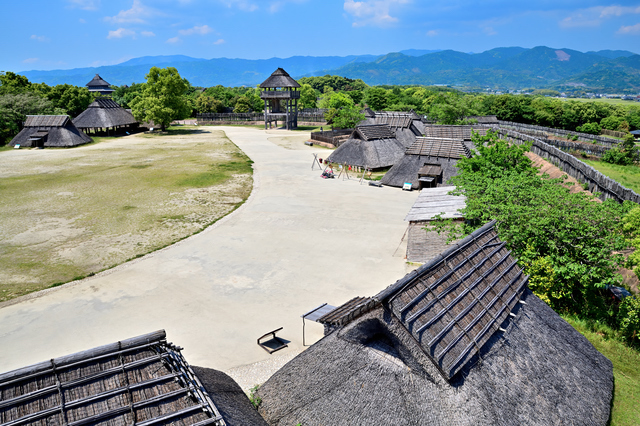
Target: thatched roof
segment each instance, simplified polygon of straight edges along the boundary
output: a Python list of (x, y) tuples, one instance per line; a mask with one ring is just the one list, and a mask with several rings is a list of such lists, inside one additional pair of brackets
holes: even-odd
[(85, 85), (90, 89), (103, 88), (109, 88), (109, 83), (102, 79), (99, 74), (96, 74), (92, 80)]
[(444, 139), (421, 137), (417, 137), (414, 143), (404, 152), (409, 155), (418, 155), (448, 158), (459, 159), (463, 157), (470, 157), (471, 155), (467, 147), (463, 144), (461, 140), (449, 139)]
[(458, 139), (462, 141), (471, 141), (472, 130), (482, 136), (486, 135), (487, 130), (489, 130), (489, 126), (479, 125), (474, 126), (468, 125), (433, 125), (427, 124), (423, 126), (423, 130), (422, 132), (426, 137), (437, 138)]
[(456, 164), (458, 159), (462, 157), (470, 157), (471, 154), (468, 147), (463, 144), (460, 140), (417, 137), (414, 143), (406, 150), (405, 155), (401, 157), (385, 175), (380, 181), (384, 185), (402, 187), (404, 183), (412, 183), (413, 189), (419, 189), (419, 170), (427, 164), (439, 164), (442, 169), (442, 184), (446, 184), (451, 177), (457, 175), (457, 171)]
[(52, 147), (72, 147), (88, 143), (93, 140), (77, 128), (74, 125), (68, 116), (64, 115), (34, 116), (28, 115), (23, 128), (10, 142), (11, 146), (19, 145), (22, 147), (33, 147), (37, 146)]
[(269, 424), (341, 424), (474, 425), (607, 424), (613, 388), (612, 364), (580, 334), (526, 288), (526, 278), (496, 234), (490, 223), (374, 297), (376, 302), (299, 355), (272, 376), (258, 391), (262, 403), (259, 410)]
[(270, 77), (260, 84), (260, 88), (297, 88), (301, 87), (286, 71), (281, 68), (279, 68), (272, 73)]
[(96, 128), (108, 128), (120, 126), (126, 126), (138, 123), (131, 112), (123, 108), (110, 98), (98, 98), (88, 106), (88, 108), (75, 118), (73, 122), (75, 126), (81, 129)]
[(478, 124), (499, 124), (499, 122), (496, 115), (490, 115), (486, 116), (471, 116), (465, 117), (465, 119), (474, 120), (476, 120)]
[(428, 221), (441, 214), (441, 219), (458, 219), (464, 216), (458, 211), (466, 207), (466, 197), (462, 196), (451, 195), (447, 194), (454, 189), (454, 186), (442, 186), (442, 187), (422, 189), (416, 201), (407, 215), (404, 221)]
[[(156, 332), (40, 363), (0, 375), (0, 423), (4, 425), (83, 425), (87, 424), (132, 425), (170, 424), (175, 425), (220, 425), (260, 424), (257, 412), (250, 413), (251, 404), (241, 391), (244, 401), (237, 395), (239, 387), (231, 378), (214, 370), (197, 369), (205, 377), (207, 385), (203, 384), (181, 354), (180, 348), (166, 341), (165, 331)], [(218, 407), (216, 400), (225, 408), (224, 414)], [(226, 422), (228, 414), (232, 422)]]
[(394, 134), (388, 126), (372, 125), (374, 126), (358, 126), (354, 131), (348, 140), (343, 143), (327, 157), (327, 161), (336, 163), (376, 169), (388, 167), (394, 164), (399, 158), (403, 156), (404, 146), (393, 136)]

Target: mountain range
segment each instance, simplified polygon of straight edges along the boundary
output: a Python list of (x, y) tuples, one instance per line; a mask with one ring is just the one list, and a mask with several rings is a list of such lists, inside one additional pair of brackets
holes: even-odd
[(294, 78), (329, 74), (364, 80), (368, 85), (430, 85), (439, 84), (465, 88), (517, 89), (532, 88), (572, 89), (579, 88), (587, 90), (640, 92), (640, 55), (628, 51), (612, 50), (592, 51), (585, 53), (569, 49), (557, 49), (540, 46), (528, 49), (519, 47), (496, 48), (480, 53), (466, 53), (449, 50), (420, 50), (412, 49), (384, 55), (336, 56), (299, 56), (256, 60), (217, 58), (208, 60), (181, 55), (167, 56), (149, 56), (132, 59), (117, 65), (66, 70), (42, 71), (26, 71), (20, 73), (33, 82), (44, 82), (50, 85), (66, 83), (81, 86), (87, 83), (97, 72), (112, 85), (118, 85), (144, 82), (146, 74), (151, 66), (174, 67), (195, 86), (207, 87), (217, 85), (230, 86), (255, 85), (261, 83), (278, 67), (284, 68)]

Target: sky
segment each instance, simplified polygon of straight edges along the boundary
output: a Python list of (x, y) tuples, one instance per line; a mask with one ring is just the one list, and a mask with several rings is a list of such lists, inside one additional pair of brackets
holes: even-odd
[(581, 51), (612, 49), (640, 53), (640, 2), (616, 2), (584, 0), (488, 0), (480, 2), (463, 0), (106, 0), (0, 0), (0, 71), (45, 70), (114, 65), (136, 57), (178, 54), (207, 59), (224, 57), (249, 59), (284, 58), (292, 56), (338, 56), (391, 53), (407, 49), (452, 50), (478, 53), (497, 47), (518, 46), (528, 48), (542, 45), (554, 48), (566, 48)]

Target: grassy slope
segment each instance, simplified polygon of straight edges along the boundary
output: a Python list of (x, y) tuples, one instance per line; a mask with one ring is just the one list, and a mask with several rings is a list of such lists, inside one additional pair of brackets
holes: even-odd
[(569, 317), (564, 317), (569, 323), (581, 333), (604, 355), (613, 363), (615, 381), (614, 398), (611, 419), (611, 426), (630, 426), (640, 424), (640, 352), (630, 348), (614, 338), (612, 329), (602, 326), (594, 326), (584, 321)]
[(637, 193), (640, 193), (640, 166), (623, 166), (615, 165), (600, 161), (582, 159), (579, 159), (592, 167), (626, 187), (633, 190)]
[(568, 98), (568, 100), (583, 102), (587, 102), (604, 103), (614, 105), (620, 105), (628, 107), (634, 106), (636, 107), (640, 107), (640, 103), (638, 102), (631, 101), (619, 99), (596, 99), (574, 98)]

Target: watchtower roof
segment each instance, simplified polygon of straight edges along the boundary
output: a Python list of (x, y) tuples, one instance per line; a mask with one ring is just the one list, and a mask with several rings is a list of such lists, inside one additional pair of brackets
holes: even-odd
[(270, 77), (260, 84), (260, 88), (301, 88), (300, 84), (295, 80), (282, 68), (278, 68), (277, 70), (272, 73)]

